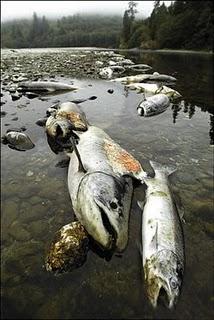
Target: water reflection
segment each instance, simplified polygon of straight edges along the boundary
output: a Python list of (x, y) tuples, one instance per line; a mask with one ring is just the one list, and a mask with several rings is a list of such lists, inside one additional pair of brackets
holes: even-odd
[(207, 111), (213, 114), (213, 55), (209, 54), (194, 54), (158, 52), (152, 51), (151, 52), (139, 51), (128, 53), (127, 57), (133, 60), (138, 63), (143, 63), (151, 65), (153, 69), (152, 72), (158, 71), (156, 72), (172, 75), (176, 75), (177, 79), (176, 87), (178, 91), (182, 93), (183, 97), (192, 104), (202, 107)]

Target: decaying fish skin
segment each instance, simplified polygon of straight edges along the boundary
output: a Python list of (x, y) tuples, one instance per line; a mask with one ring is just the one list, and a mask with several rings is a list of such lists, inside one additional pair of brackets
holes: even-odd
[[(140, 179), (143, 183), (143, 178), (147, 175), (137, 160), (119, 145), (110, 138), (102, 129), (89, 125), (87, 121), (88, 126), (86, 131), (77, 130), (72, 132), (78, 138), (78, 150), (72, 138), (74, 152), (65, 149), (70, 159), (68, 174), (68, 183), (69, 191), (75, 214), (78, 219), (96, 242), (104, 249), (121, 251), (125, 249), (128, 239), (128, 223), (133, 189), (132, 182), (132, 178)], [(74, 110), (72, 104), (65, 103), (60, 105), (55, 115), (59, 112), (69, 113)], [(54, 131), (53, 138), (59, 137), (55, 129), (54, 122), (50, 122), (50, 130)], [(77, 106), (75, 106), (77, 113), (81, 111)], [(51, 129), (51, 125), (53, 125), (54, 129)]]
[(155, 172), (155, 178), (145, 178), (145, 182), (147, 186), (145, 205), (143, 211), (142, 236), (143, 256), (143, 261), (144, 275), (146, 282), (148, 297), (152, 305), (156, 307), (161, 288), (164, 289), (168, 299), (168, 307), (171, 308), (175, 305), (180, 294), (184, 269), (184, 242), (182, 228), (180, 219), (170, 191), (167, 176), (174, 172), (175, 168), (165, 167), (155, 162), (149, 161)]
[(146, 175), (139, 162), (131, 155), (116, 143), (101, 129), (93, 126), (89, 126), (87, 131), (80, 133), (74, 132), (79, 136), (78, 145), (78, 150), (85, 172), (79, 171), (79, 163), (75, 153), (67, 153), (70, 157), (68, 176), (68, 186), (71, 199), (75, 213), (79, 221), (83, 224), (87, 231), (104, 249), (111, 250), (115, 247), (115, 251), (123, 251), (127, 245), (128, 237), (128, 223), (133, 190), (132, 177), (143, 180)]
[(110, 80), (111, 81), (120, 82), (124, 84), (129, 84), (137, 82), (137, 83), (147, 81), (157, 81), (168, 82), (172, 82), (176, 81), (176, 78), (168, 75), (162, 74), (156, 72), (152, 74), (141, 74), (137, 75), (118, 78)]
[(22, 132), (13, 131), (9, 131), (4, 135), (2, 137), (2, 143), (4, 144), (8, 144), (8, 146), (12, 149), (14, 149), (20, 151), (24, 151), (29, 150), (35, 147), (35, 145), (31, 140), (29, 137), (29, 136)]
[(153, 83), (133, 83), (125, 86), (133, 90), (137, 90), (139, 92), (147, 92), (155, 94), (162, 93), (166, 95), (172, 100), (182, 97), (180, 93), (177, 91), (167, 86)]
[(54, 137), (58, 137), (62, 138), (69, 139), (71, 135), (71, 133), (74, 127), (73, 126), (68, 119), (64, 118), (57, 118), (54, 116), (49, 116), (45, 124), (46, 133), (50, 136)]
[(75, 221), (64, 226), (56, 233), (54, 239), (51, 244), (50, 248), (45, 260), (45, 266), (47, 271), (50, 271), (56, 274), (74, 270), (74, 269), (79, 267), (85, 262), (87, 257), (87, 253), (89, 249), (89, 239), (88, 235), (86, 231), (79, 221)]
[(19, 91), (27, 91), (44, 92), (65, 91), (63, 90), (77, 90), (78, 88), (72, 85), (67, 84), (58, 82), (42, 81), (25, 81), (27, 82), (23, 82), (19, 83), (19, 88), (18, 86)]
[(140, 116), (148, 117), (153, 116), (157, 114), (159, 114), (165, 111), (170, 104), (170, 101), (166, 94), (157, 94), (147, 98), (138, 104), (137, 111)]
[(84, 113), (75, 103), (69, 102), (65, 102), (60, 104), (56, 104), (48, 108), (48, 114), (52, 114), (48, 118), (46, 122), (46, 131), (49, 136), (57, 138), (61, 137), (62, 138), (70, 138), (71, 134), (72, 134), (72, 130), (81, 131), (86, 131), (88, 127), (88, 122)]

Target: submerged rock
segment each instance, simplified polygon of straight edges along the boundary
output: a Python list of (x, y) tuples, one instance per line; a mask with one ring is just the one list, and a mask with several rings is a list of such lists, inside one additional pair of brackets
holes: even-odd
[(14, 149), (20, 151), (25, 151), (34, 148), (35, 145), (34, 144), (28, 136), (22, 132), (12, 131), (8, 131), (2, 138), (2, 143), (4, 144), (8, 144), (8, 146), (12, 149)]
[(86, 260), (87, 253), (89, 249), (89, 239), (87, 234), (84, 228), (80, 223), (81, 222), (76, 221), (66, 225), (61, 228), (55, 235), (55, 237), (51, 244), (50, 249), (47, 255), (45, 260), (45, 264), (47, 271), (51, 271), (55, 273), (61, 273), (65, 272), (70, 271), (81, 266)]

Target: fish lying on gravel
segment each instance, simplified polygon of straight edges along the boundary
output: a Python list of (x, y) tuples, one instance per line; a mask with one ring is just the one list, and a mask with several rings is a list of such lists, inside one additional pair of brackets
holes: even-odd
[(72, 90), (77, 90), (78, 88), (72, 85), (67, 84), (58, 82), (42, 81), (25, 81), (27, 82), (23, 82), (19, 83), (18, 88), (17, 90), (25, 92), (27, 91), (38, 92), (48, 92)]
[(168, 86), (149, 83), (133, 83), (125, 86), (128, 88), (129, 88), (133, 90), (137, 90), (139, 92), (147, 92), (155, 94), (160, 93), (162, 93), (166, 95), (171, 99), (174, 100), (172, 99), (180, 98), (181, 96), (181, 94), (177, 91), (169, 87)]
[(33, 142), (31, 140), (25, 133), (16, 131), (10, 131), (6, 133), (6, 134), (2, 136), (2, 142), (3, 144), (7, 144), (11, 149), (14, 149), (18, 151), (25, 151), (34, 148), (35, 146)]
[(76, 221), (63, 226), (60, 230), (56, 232), (55, 236), (51, 244), (45, 260), (45, 266), (47, 271), (50, 271), (56, 274), (74, 270), (74, 269), (79, 267), (86, 261), (87, 255), (89, 248), (89, 239), (88, 235), (86, 231), (80, 222)]
[(175, 168), (163, 166), (155, 162), (151, 161), (150, 162), (155, 172), (155, 178), (146, 178), (144, 179), (147, 186), (145, 205), (143, 209), (142, 235), (143, 259), (144, 276), (145, 278), (148, 297), (152, 305), (156, 308), (160, 292), (164, 290), (168, 299), (168, 307), (171, 308), (175, 305), (180, 294), (184, 269), (184, 242), (181, 222), (169, 188), (169, 184), (167, 176), (174, 172)]
[(159, 114), (165, 111), (170, 104), (170, 101), (166, 94), (157, 94), (147, 98), (140, 102), (137, 108), (137, 111), (140, 116), (148, 117), (153, 116), (157, 114)]

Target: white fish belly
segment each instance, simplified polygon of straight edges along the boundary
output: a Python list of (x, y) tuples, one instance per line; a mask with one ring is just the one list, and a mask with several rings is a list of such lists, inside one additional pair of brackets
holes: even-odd
[(145, 264), (146, 259), (148, 259), (155, 253), (164, 249), (170, 250), (177, 254), (183, 260), (182, 253), (182, 235), (180, 226), (180, 222), (176, 212), (170, 195), (164, 196), (164, 191), (162, 196), (155, 196), (149, 195), (146, 203), (144, 208), (143, 217), (142, 237), (143, 247), (143, 264)]

